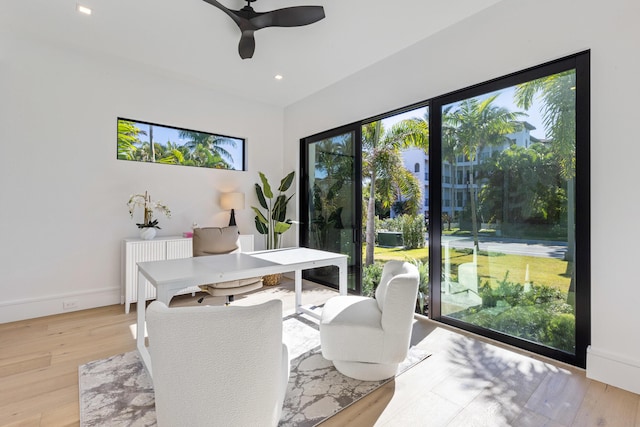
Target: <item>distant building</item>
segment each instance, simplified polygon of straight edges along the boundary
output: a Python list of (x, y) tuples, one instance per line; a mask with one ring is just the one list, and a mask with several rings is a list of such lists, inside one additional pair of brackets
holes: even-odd
[[(423, 213), (426, 219), (428, 217), (429, 201), (428, 197), (429, 181), (429, 157), (422, 149), (416, 148), (411, 148), (403, 151), (402, 155), (405, 168), (414, 174), (420, 183), (422, 195), (418, 206), (422, 206), (418, 213)], [(393, 218), (396, 214), (392, 209), (391, 215)]]
[[(537, 128), (525, 121), (519, 121), (520, 129), (515, 132), (505, 135), (505, 142), (497, 146), (485, 147), (476, 155), (476, 159), (472, 162), (463, 155), (458, 155), (455, 163), (442, 162), (442, 211), (453, 217), (464, 209), (468, 198), (470, 182), (469, 177), (472, 167), (477, 168), (478, 164), (489, 158), (495, 153), (500, 153), (512, 145), (528, 148), (534, 142), (543, 142), (529, 133)], [(429, 201), (429, 156), (420, 148), (411, 148), (403, 151), (402, 155), (405, 168), (413, 173), (420, 183), (422, 195), (419, 205), (423, 208), (419, 211), (428, 219)], [(473, 186), (477, 189), (479, 184), (474, 181)], [(395, 218), (396, 214), (392, 209), (391, 216)]]

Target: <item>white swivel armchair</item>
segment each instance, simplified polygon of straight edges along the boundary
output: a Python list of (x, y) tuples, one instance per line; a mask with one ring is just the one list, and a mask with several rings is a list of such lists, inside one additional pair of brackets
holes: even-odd
[(170, 308), (156, 300), (149, 305), (146, 315), (158, 426), (276, 426), (280, 418), (289, 374), (288, 350), (282, 341), (282, 301), (272, 300), (262, 304), (247, 307), (231, 306), (203, 306)]
[(397, 261), (388, 261), (384, 266), (380, 283), (376, 290), (375, 298), (356, 296), (338, 296), (330, 298), (324, 305), (320, 323), (320, 330), (322, 354), (326, 359), (331, 360), (338, 371), (349, 377), (367, 381), (381, 380), (395, 375), (398, 364), (406, 358), (409, 347), (419, 281), (419, 272), (412, 263)]

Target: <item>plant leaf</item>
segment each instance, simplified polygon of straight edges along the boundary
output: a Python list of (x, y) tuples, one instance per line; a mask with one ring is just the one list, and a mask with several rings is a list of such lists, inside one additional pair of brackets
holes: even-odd
[(282, 222), (277, 221), (279, 222), (276, 222), (274, 228), (274, 232), (277, 234), (281, 234), (289, 230), (292, 225), (292, 223)]
[(293, 196), (293, 194), (287, 198), (285, 194), (281, 194), (277, 198), (273, 208), (272, 219), (279, 221), (285, 221), (288, 202), (290, 201)]
[(272, 219), (279, 221), (284, 221), (286, 217), (287, 203), (286, 196), (281, 194), (277, 198), (274, 204), (272, 214)]
[(256, 213), (256, 220), (260, 221), (259, 222), (268, 226), (268, 221), (261, 211), (257, 208), (252, 206), (253, 211)]
[(279, 189), (280, 192), (284, 192), (288, 190), (290, 187), (293, 181), (295, 175), (295, 171), (293, 171), (290, 173), (284, 178), (281, 181)]
[(263, 187), (264, 194), (267, 198), (271, 199), (273, 197), (273, 193), (271, 189), (270, 185), (265, 175), (261, 172), (259, 172), (259, 174)]
[(258, 200), (260, 204), (264, 209), (268, 209), (268, 206), (264, 195), (262, 189), (258, 183), (255, 183), (255, 189)]
[(268, 234), (268, 227), (259, 220), (258, 216), (256, 216), (255, 219), (255, 225), (258, 232), (263, 235)]

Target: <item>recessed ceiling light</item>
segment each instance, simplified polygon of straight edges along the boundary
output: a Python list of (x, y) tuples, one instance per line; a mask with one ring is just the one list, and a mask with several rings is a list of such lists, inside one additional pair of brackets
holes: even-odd
[(84, 14), (89, 15), (93, 14), (92, 13), (92, 9), (88, 7), (84, 6), (80, 4), (77, 4), (77, 11)]
[(282, 80), (283, 78), (283, 76), (279, 74), (278, 74), (273, 77), (277, 80)]

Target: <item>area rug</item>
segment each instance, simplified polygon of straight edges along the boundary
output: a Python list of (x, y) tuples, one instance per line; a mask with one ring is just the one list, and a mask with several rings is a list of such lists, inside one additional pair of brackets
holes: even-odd
[[(378, 381), (361, 381), (349, 378), (341, 374), (321, 354), (318, 324), (303, 315), (292, 315), (283, 319), (283, 341), (288, 345), (291, 367), (290, 378), (286, 394), (280, 426), (312, 427), (342, 410), (393, 379)], [(156, 426), (153, 386), (136, 350), (104, 359), (93, 361), (79, 367), (80, 411), (80, 427), (99, 426), (103, 427), (138, 426)], [(429, 356), (425, 351), (412, 347), (406, 360), (399, 366), (397, 376)]]

